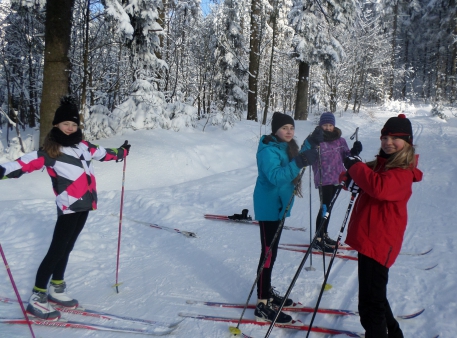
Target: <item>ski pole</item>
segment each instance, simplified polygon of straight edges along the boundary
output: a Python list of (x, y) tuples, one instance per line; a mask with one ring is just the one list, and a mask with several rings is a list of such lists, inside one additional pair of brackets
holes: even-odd
[[(120, 211), (119, 224), (118, 243), (117, 254), (116, 275), (116, 281), (114, 286), (116, 287), (116, 292), (119, 293), (118, 286), (123, 283), (118, 283), (119, 262), (120, 251), (121, 239), (122, 219), (123, 206), (124, 190), (125, 179), (126, 163), (126, 158), (127, 157), (123, 158), (124, 162), (123, 168), (122, 187), (121, 194)], [(128, 143), (127, 139), (124, 143)]]
[(310, 322), (307, 333), (306, 338), (308, 338), (311, 331), (312, 326), (323, 294), (334, 260), (335, 259), (339, 244), (343, 234), (348, 218), (356, 197), (358, 193), (351, 193), (351, 197), (344, 219), (336, 242), (335, 249), (330, 260), (327, 272), (326, 272), (324, 280), (318, 297), (316, 305), (314, 309), (313, 315)]
[[(310, 229), (309, 234), (310, 244), (312, 241), (312, 209), (311, 184), (312, 179), (311, 174), (311, 170), (309, 170), (309, 209), (310, 225)], [(315, 271), (315, 269), (312, 265), (312, 254), (310, 257), (310, 263), (309, 267), (306, 267), (305, 270), (310, 271)]]
[(34, 332), (33, 330), (25, 309), (21, 299), (17, 288), (15, 283), (5, 255), (1, 245), (0, 243), (0, 252), (3, 260), (12, 285), (22, 311), (25, 319), (29, 327), (32, 337), (35, 338)]
[[(322, 170), (321, 151), (320, 146), (318, 147), (319, 173), (320, 180), (319, 183), (319, 189), (320, 205), (321, 219), (323, 218), (326, 212), (326, 207), (323, 203), (322, 181)], [(326, 266), (325, 261), (325, 254), (323, 254), (323, 271), (325, 277)], [(319, 233), (323, 247), (325, 247), (325, 243), (323, 233), (321, 234)]]
[(312, 250), (312, 248), (317, 239), (317, 235), (323, 226), (324, 222), (329, 216), (335, 202), (343, 186), (344, 182), (339, 184), (337, 189), (330, 203), (324, 218), (321, 222), (318, 229), (317, 228), (313, 239), (304, 256), (298, 268), (282, 301), (279, 307), (278, 307), (276, 315), (273, 321), (272, 321), (264, 338), (268, 338), (269, 337), (282, 310), (286, 301), (287, 300), (304, 265)]
[(257, 283), (264, 268), (266, 262), (277, 239), (283, 228), (287, 213), (289, 210), (294, 197), (295, 193), (299, 186), (301, 182), (302, 177), (306, 169), (306, 167), (301, 170), (298, 179), (293, 192), (286, 207), (278, 228), (273, 238), (269, 248), (266, 253), (263, 260), (249, 294), (241, 315), (237, 323), (236, 327), (230, 326), (229, 331), (234, 335), (240, 335), (241, 333), (239, 326), (241, 323), (243, 317), (248, 305), (254, 289)]
[(352, 141), (355, 137), (356, 141), (358, 141), (358, 133), (359, 127), (357, 127), (354, 133), (352, 133), (354, 134), (350, 136), (350, 138)]

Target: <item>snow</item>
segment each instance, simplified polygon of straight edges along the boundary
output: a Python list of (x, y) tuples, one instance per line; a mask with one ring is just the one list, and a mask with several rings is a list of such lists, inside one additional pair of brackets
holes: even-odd
[[(86, 308), (141, 318), (172, 321), (181, 312), (240, 317), (240, 309), (222, 309), (186, 304), (186, 299), (245, 303), (254, 281), (260, 248), (258, 228), (254, 225), (229, 223), (203, 219), (203, 213), (226, 214), (240, 213), (246, 207), (253, 214), (252, 195), (257, 174), (255, 153), (262, 128), (255, 122), (243, 120), (227, 131), (211, 125), (204, 126), (204, 120), (195, 128), (184, 128), (178, 133), (161, 129), (132, 131), (96, 142), (103, 146), (119, 146), (127, 139), (132, 144), (131, 155), (127, 158), (119, 276), (119, 293), (112, 287), (115, 282), (119, 219), (111, 214), (119, 214), (123, 163), (95, 163), (99, 197), (99, 210), (92, 212), (70, 258), (66, 276), (69, 292)], [(395, 314), (406, 314), (425, 308), (425, 312), (417, 318), (399, 322), (406, 337), (453, 337), (457, 329), (457, 298), (455, 294), (457, 268), (456, 249), (457, 228), (453, 226), (457, 170), (457, 121), (454, 117), (446, 121), (430, 116), (430, 107), (410, 106), (403, 111), (412, 121), (417, 151), (420, 155), (419, 167), (424, 173), (423, 181), (413, 185), (413, 195), (409, 203), (409, 222), (403, 244), (403, 252), (418, 252), (433, 248), (432, 252), (423, 256), (400, 256), (389, 272), (388, 297)], [(36, 271), (50, 243), (56, 217), (54, 198), (46, 171), (23, 176), (20, 180), (5, 180), (0, 183), (0, 210), (1, 216), (0, 241), (22, 298), (27, 299), (33, 286)], [(349, 112), (337, 117), (337, 125), (350, 145), (349, 136), (359, 127), (359, 139), (363, 144), (362, 159), (371, 160), (378, 150), (380, 130), (387, 118), (397, 115), (401, 110), (375, 107), (355, 115)], [(357, 310), (357, 266), (355, 262), (336, 259), (328, 282), (334, 287), (324, 293), (320, 306)], [(315, 271), (302, 271), (291, 294), (293, 299), (314, 307), (323, 278), (323, 257), (315, 255), (312, 260)], [(303, 184), (304, 199), (297, 199), (286, 225), (309, 228), (311, 195), (311, 218), (313, 223), (319, 206), (317, 190), (309, 188), (309, 175), (306, 171)], [(228, 324), (185, 319), (170, 336), (177, 338), (210, 338), (229, 337)], [(273, 274), (273, 284), (282, 294), (286, 291), (304, 254), (280, 250)], [(128, 337), (129, 334), (33, 326), (36, 337)], [(363, 332), (358, 317), (340, 317), (320, 314), (313, 324)], [(349, 193), (342, 192), (333, 210), (329, 230), (331, 237), (336, 238), (349, 202)], [(0, 324), (0, 337), (31, 337), (28, 326)], [(310, 233), (284, 230), (280, 243), (309, 243)], [(142, 325), (63, 314), (66, 319), (137, 328)], [(149, 222), (196, 233), (198, 238), (188, 238), (176, 233), (152, 228), (129, 219)], [(5, 269), (0, 269), (0, 296), (16, 298)], [(296, 121), (296, 137), (299, 144), (314, 127), (314, 115), (312, 121)], [(18, 305), (0, 303), (0, 317), (21, 317), (22, 313)], [(265, 335), (268, 328), (242, 324), (241, 329), (245, 334), (258, 338)], [(303, 337), (304, 333), (275, 328), (270, 337), (285, 338)], [(292, 313), (293, 318), (309, 322), (311, 315)], [(253, 318), (253, 310), (246, 310), (245, 318)], [(6, 132), (0, 134), (4, 146)], [(432, 271), (423, 269), (438, 264)], [(323, 335), (312, 333), (311, 338)], [(8, 160), (0, 157), (0, 164)]]

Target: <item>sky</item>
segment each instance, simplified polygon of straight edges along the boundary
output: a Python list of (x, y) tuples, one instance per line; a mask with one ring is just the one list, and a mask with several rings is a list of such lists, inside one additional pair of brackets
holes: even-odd
[[(124, 201), (118, 276), (119, 294), (115, 289), (123, 163), (95, 162), (100, 209), (91, 213), (71, 255), (65, 277), (69, 294), (78, 299), (81, 305), (89, 309), (153, 320), (176, 321), (180, 312), (195, 313), (239, 318), (242, 310), (217, 308), (186, 304), (186, 300), (198, 300), (245, 303), (254, 281), (260, 250), (258, 226), (203, 219), (205, 213), (231, 215), (247, 208), (254, 219), (252, 195), (257, 174), (255, 154), (260, 136), (271, 129), (244, 119), (227, 132), (214, 125), (203, 128), (206, 121), (199, 121), (197, 128), (179, 131), (149, 130), (127, 131), (123, 134), (93, 142), (106, 147), (119, 147), (126, 139), (133, 145), (126, 164)], [(430, 115), (430, 106), (394, 103), (382, 107), (369, 107), (356, 115), (348, 111), (336, 114), (336, 123), (351, 147), (350, 135), (359, 127), (359, 139), (363, 145), (362, 160), (372, 160), (380, 147), (380, 130), (387, 119), (401, 112), (411, 119), (420, 168), (424, 173), (423, 181), (413, 185), (413, 194), (408, 204), (409, 220), (403, 243), (402, 252), (420, 252), (432, 249), (429, 254), (421, 256), (400, 255), (389, 272), (388, 299), (395, 314), (406, 314), (425, 309), (418, 318), (400, 321), (405, 337), (426, 338), (435, 336), (454, 337), (457, 330), (456, 259), (457, 231), (454, 214), (457, 171), (457, 119), (453, 116), (446, 121)], [(38, 171), (14, 180), (0, 181), (0, 241), (21, 297), (29, 299), (37, 268), (49, 246), (56, 218), (56, 210), (50, 180), (45, 171)], [(328, 282), (333, 287), (322, 296), (321, 307), (357, 310), (357, 264), (351, 260), (335, 259)], [(297, 200), (285, 225), (308, 228), (305, 232), (283, 230), (280, 244), (310, 243), (310, 218), (313, 226), (319, 203), (317, 190), (309, 186), (309, 170), (305, 170), (303, 186), (304, 197)], [(323, 261), (321, 256), (312, 255), (314, 271), (302, 270), (290, 296), (294, 300), (308, 306), (315, 305), (323, 279)], [(176, 338), (229, 338), (228, 324), (186, 318), (170, 336)], [(273, 284), (280, 293), (285, 293), (305, 254), (280, 250), (273, 273)], [(36, 337), (90, 337), (113, 338), (131, 336), (119, 333), (33, 326)], [(358, 317), (342, 317), (318, 314), (313, 325), (363, 332)], [(351, 194), (342, 191), (333, 209), (329, 229), (330, 237), (337, 238)], [(0, 324), (0, 338), (31, 337), (28, 326)], [(314, 128), (319, 116), (312, 115), (308, 121), (296, 121), (296, 139), (299, 145)], [(107, 325), (142, 328), (142, 325), (63, 314), (64, 318)], [(6, 271), (0, 267), (0, 297), (16, 298)], [(0, 317), (20, 318), (22, 313), (18, 304), (0, 304)], [(197, 233), (196, 239), (173, 232), (157, 229), (136, 221), (148, 222)], [(264, 337), (268, 327), (240, 325), (242, 332), (254, 338)], [(275, 328), (270, 335), (275, 338), (304, 337), (304, 332)], [(292, 313), (293, 318), (308, 324), (311, 315)], [(6, 149), (6, 133), (4, 127), (0, 139)], [(245, 318), (254, 318), (252, 310), (246, 310)], [(8, 158), (2, 153), (0, 163), (8, 162)], [(325, 337), (313, 332), (309, 337)], [(309, 259), (304, 267), (312, 265)], [(424, 270), (436, 264), (433, 270)], [(34, 132), (26, 131), (24, 137)]]

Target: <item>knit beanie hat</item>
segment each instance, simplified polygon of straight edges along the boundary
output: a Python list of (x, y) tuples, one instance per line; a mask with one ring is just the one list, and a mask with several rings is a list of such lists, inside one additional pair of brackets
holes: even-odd
[(291, 116), (277, 112), (276, 111), (273, 115), (271, 124), (272, 130), (272, 134), (276, 134), (277, 130), (281, 128), (283, 126), (287, 124), (291, 124), (291, 125), (295, 126), (294, 121), (294, 120)]
[(334, 127), (335, 125), (335, 117), (333, 113), (329, 112), (324, 112), (320, 117), (319, 126), (321, 126), (325, 124), (332, 124)]
[(51, 125), (56, 125), (62, 122), (67, 121), (71, 121), (77, 123), (78, 127), (80, 124), (80, 118), (77, 106), (73, 97), (69, 96), (64, 96), (61, 100), (60, 105), (57, 109), (53, 120)]
[(413, 137), (412, 126), (410, 120), (406, 118), (405, 114), (399, 114), (398, 117), (392, 117), (388, 119), (381, 131), (381, 138), (388, 135), (391, 136), (395, 136), (400, 138), (412, 145), (413, 141)]

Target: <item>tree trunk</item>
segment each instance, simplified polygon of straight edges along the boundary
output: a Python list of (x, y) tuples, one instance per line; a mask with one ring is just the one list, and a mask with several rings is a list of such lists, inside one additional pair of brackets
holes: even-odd
[(248, 110), (247, 119), (257, 121), (257, 92), (258, 76), (260, 61), (260, 24), (261, 14), (260, 7), (261, 5), (259, 0), (252, 0), (251, 5), (250, 44), (249, 65), (248, 98)]
[(262, 125), (266, 125), (267, 120), (267, 116), (271, 91), (271, 87), (273, 68), (274, 54), (274, 50), (276, 41), (277, 27), (277, 17), (278, 11), (275, 7), (273, 10), (274, 11), (271, 18), (271, 23), (273, 31), (271, 52), (269, 70), (268, 82), (266, 98), (265, 99), (265, 106), (263, 116)]
[[(84, 113), (85, 109), (87, 98), (88, 75), (89, 73), (88, 67), (89, 51), (89, 26), (90, 4), (91, 0), (87, 0), (86, 6), (86, 11), (84, 21), (84, 40), (83, 63), (83, 78), (81, 100), (80, 107), (80, 111)], [(84, 114), (81, 114), (80, 117), (82, 123), (84, 123)]]
[(394, 85), (394, 77), (395, 59), (396, 39), (397, 31), (398, 9), (399, 4), (399, 0), (397, 0), (394, 5), (393, 20), (392, 44), (391, 63), (391, 72), (389, 80), (389, 99), (393, 99)]
[(72, 12), (74, 0), (48, 0), (46, 4), (45, 46), (44, 57), (43, 83), (42, 96), (40, 108), (40, 144), (42, 144), (52, 124), (54, 113), (59, 105), (61, 97), (69, 93), (69, 75), (70, 62), (68, 55), (70, 44), (70, 38), (72, 23)]
[(299, 63), (299, 70), (297, 88), (297, 94), (295, 108), (295, 120), (307, 120), (308, 114), (308, 100), (309, 78), (309, 74), (310, 68), (309, 64), (301, 61)]

